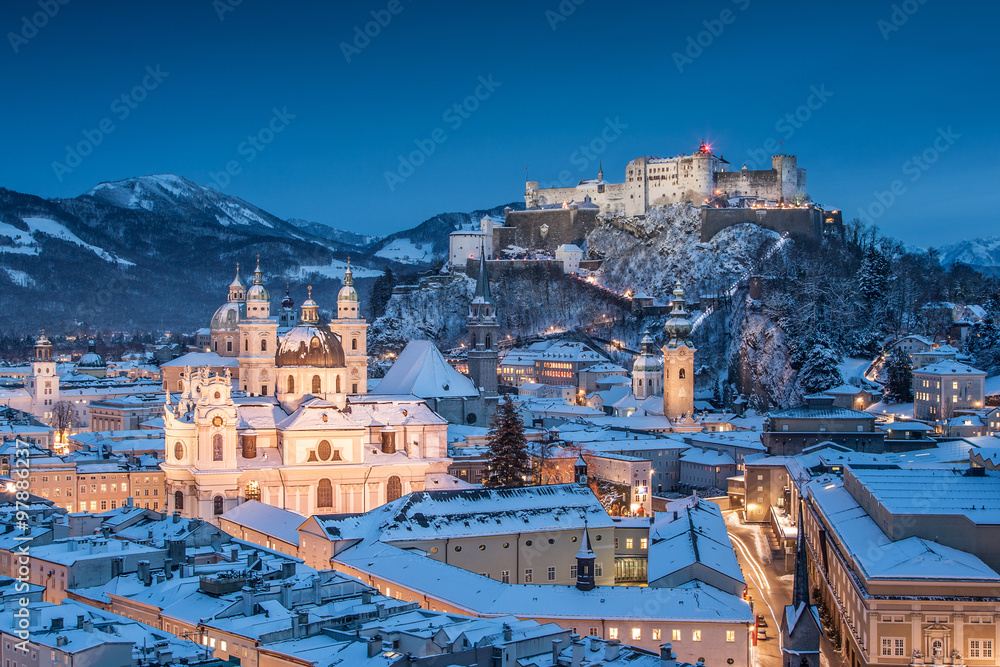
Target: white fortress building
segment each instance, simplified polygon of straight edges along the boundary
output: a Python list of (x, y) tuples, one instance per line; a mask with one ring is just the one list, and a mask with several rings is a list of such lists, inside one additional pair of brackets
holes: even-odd
[(572, 202), (583, 202), (587, 197), (605, 214), (623, 214), (629, 216), (643, 216), (651, 206), (683, 202), (703, 203), (714, 196), (749, 197), (780, 202), (806, 195), (806, 170), (798, 168), (796, 155), (772, 155), (772, 168), (767, 170), (749, 170), (745, 164), (740, 171), (728, 171), (729, 163), (723, 158), (713, 154), (710, 146), (703, 143), (695, 153), (667, 158), (651, 157), (636, 158), (626, 165), (625, 181), (620, 183), (606, 183), (601, 165), (596, 179), (585, 179), (573, 187), (541, 188), (538, 181), (527, 181), (524, 200), (528, 209), (559, 207)]
[[(230, 287), (229, 299), (213, 317), (211, 351), (188, 354), (177, 361), (188, 364), (174, 381), (181, 397), (174, 404), (167, 392), (164, 419), (166, 457), (163, 465), (168, 506), (185, 517), (200, 518), (218, 525), (218, 516), (249, 499), (304, 514), (365, 512), (408, 493), (458, 482), (447, 475), (447, 421), (413, 395), (368, 396), (366, 330), (349, 265), (337, 301), (337, 317), (322, 325), (311, 291), (294, 326), (279, 332), (279, 318), (270, 315), (270, 299), (258, 264), (251, 287), (245, 290), (238, 276)], [(290, 310), (290, 298), (282, 306)]]

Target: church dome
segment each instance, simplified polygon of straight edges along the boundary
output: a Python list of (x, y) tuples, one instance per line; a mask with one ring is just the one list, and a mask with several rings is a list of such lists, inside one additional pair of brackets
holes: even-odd
[(350, 264), (350, 259), (348, 259), (348, 263), (345, 272), (344, 283), (338, 294), (337, 300), (338, 302), (349, 301), (359, 301), (358, 293), (354, 287), (353, 274)]
[(270, 298), (269, 293), (265, 287), (261, 284), (254, 283), (247, 291), (246, 296), (246, 301), (252, 301), (269, 302)]
[(314, 324), (301, 324), (294, 327), (281, 337), (275, 356), (276, 367), (345, 368), (345, 358), (343, 348), (338, 337), (328, 329)]
[(214, 331), (237, 331), (239, 321), (244, 318), (246, 314), (245, 305), (240, 302), (230, 301), (219, 307), (213, 316), (210, 323), (210, 329)]
[(95, 342), (90, 340), (88, 348), (88, 353), (84, 354), (76, 364), (77, 368), (101, 369), (106, 368), (106, 363), (103, 357), (95, 352)]

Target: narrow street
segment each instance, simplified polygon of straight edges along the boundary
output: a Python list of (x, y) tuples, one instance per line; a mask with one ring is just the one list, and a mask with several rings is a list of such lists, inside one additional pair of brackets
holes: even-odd
[[(777, 544), (765, 524), (743, 524), (741, 513), (735, 509), (723, 512), (736, 555), (747, 582), (748, 590), (756, 614), (762, 614), (766, 621), (766, 638), (759, 639), (757, 649), (757, 667), (782, 667), (780, 642), (780, 619), (784, 606), (791, 603), (793, 583), (793, 567), (785, 569), (783, 555), (776, 551)], [(834, 651), (828, 639), (824, 636), (821, 642), (821, 667), (836, 667), (842, 664), (842, 657)]]

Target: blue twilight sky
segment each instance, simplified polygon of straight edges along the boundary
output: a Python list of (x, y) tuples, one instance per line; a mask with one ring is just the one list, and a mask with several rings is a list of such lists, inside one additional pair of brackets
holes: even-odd
[[(239, 196), (284, 218), (299, 217), (376, 235), (409, 227), (439, 212), (482, 208), (522, 199), (525, 177), (548, 184), (594, 176), (601, 160), (608, 181), (622, 181), (626, 162), (637, 156), (691, 153), (704, 137), (737, 168), (769, 151), (797, 154), (815, 200), (852, 218), (863, 212), (886, 232), (921, 247), (998, 233), (998, 85), (1000, 3), (929, 0), (810, 2), (727, 0), (682, 3), (579, 0), (440, 2), (421, 0), (314, 2), (247, 0), (162, 0), (85, 2), (81, 0), (6, 0), (0, 10), (0, 63), (4, 85), (0, 186), (48, 197), (75, 197), (101, 182), (152, 173), (175, 173)], [(375, 37), (355, 40), (366, 27)], [(68, 145), (88, 155), (67, 155)]]

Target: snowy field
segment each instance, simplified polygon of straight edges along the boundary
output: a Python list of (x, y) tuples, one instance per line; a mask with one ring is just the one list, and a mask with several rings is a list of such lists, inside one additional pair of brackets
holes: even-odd
[(871, 363), (872, 359), (852, 358), (846, 358), (838, 365), (838, 369), (845, 383), (852, 384), (857, 384), (852, 382), (852, 378), (863, 378), (864, 373)]
[(0, 252), (39, 255), (40, 248), (36, 241), (36, 234), (43, 234), (76, 244), (93, 252), (103, 260), (126, 266), (134, 266), (133, 262), (116, 257), (103, 249), (85, 242), (70, 231), (62, 224), (48, 218), (24, 218), (23, 220), (29, 227), (30, 232), (25, 232), (5, 223), (0, 223), (0, 235), (13, 239), (14, 245), (10, 246), (4, 245), (0, 247)]
[[(304, 278), (310, 275), (316, 274), (333, 279), (343, 279), (347, 264), (343, 261), (335, 260), (328, 265), (322, 265), (302, 266), (288, 273), (289, 278)], [(354, 279), (373, 278), (382, 275), (381, 271), (367, 268), (352, 263), (351, 267)]]
[(423, 247), (419, 247), (409, 239), (404, 238), (402, 239), (396, 239), (375, 253), (378, 257), (389, 259), (405, 264), (428, 263), (432, 262), (432, 244), (428, 243), (420, 244)]

